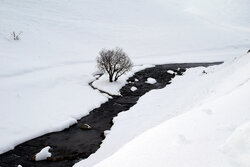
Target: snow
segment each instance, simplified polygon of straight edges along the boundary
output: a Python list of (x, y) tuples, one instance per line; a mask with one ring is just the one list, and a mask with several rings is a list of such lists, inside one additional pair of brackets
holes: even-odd
[(123, 75), (115, 82), (109, 82), (107, 74), (102, 75), (100, 78), (92, 83), (92, 86), (98, 89), (99, 90), (106, 92), (111, 95), (120, 95), (120, 89), (127, 83), (127, 79), (132, 76), (133, 76), (135, 72), (137, 72), (146, 68), (152, 67), (155, 65), (146, 64), (144, 65), (138, 66), (134, 66), (131, 71), (128, 72)]
[(104, 130), (104, 135), (107, 136), (110, 132), (110, 130), (106, 130), (105, 132)]
[[(248, 54), (227, 62), (222, 65), (209, 67), (208, 68), (200, 67), (187, 70), (183, 76), (176, 76), (172, 81), (172, 83), (163, 89), (150, 91), (139, 99), (138, 103), (128, 111), (119, 114), (114, 120), (114, 125), (98, 151), (87, 159), (80, 162), (75, 165), (76, 167), (87, 166), (110, 166), (175, 166), (179, 167), (200, 166), (208, 167), (212, 166), (239, 167), (232, 162), (232, 159), (236, 159), (238, 165), (242, 162), (248, 162), (249, 156), (247, 151), (241, 155), (241, 151), (235, 152), (239, 154), (232, 157), (240, 156), (240, 158), (232, 158), (228, 155), (223, 153), (223, 146), (234, 131), (238, 127), (244, 123), (250, 121), (250, 116), (249, 111), (250, 105), (248, 101), (249, 97), (250, 55)], [(205, 68), (207, 72), (206, 76), (202, 73)], [(236, 147), (231, 152), (240, 148), (235, 143)], [(242, 160), (241, 157), (248, 157)], [(250, 140), (246, 140), (245, 143)]]
[(227, 139), (225, 143), (221, 148), (222, 153), (224, 153), (227, 159), (233, 166), (244, 167), (250, 166), (250, 162), (249, 158), (250, 154), (250, 122), (248, 122), (241, 125), (235, 129), (231, 136)]
[[(12, 0), (7, 1), (1, 0), (0, 5), (0, 99), (0, 154), (12, 149), (20, 143), (44, 134), (62, 130), (77, 122), (79, 118), (86, 115), (94, 108), (107, 101), (110, 96), (104, 95), (97, 90), (93, 90), (88, 83), (96, 79), (92, 75), (96, 70), (96, 57), (102, 48), (112, 48), (116, 46), (122, 47), (128, 54), (136, 67), (145, 64), (160, 64), (167, 63), (229, 61), (235, 57), (244, 54), (249, 48), (250, 40), (248, 0), (240, 0), (236, 1), (222, 0), (203, 1), (195, 0), (156, 0), (152, 1), (144, 0), (109, 0), (105, 1), (95, 0), (42, 0), (38, 1), (24, 0)], [(153, 91), (145, 95), (130, 113), (137, 108), (142, 110), (137, 114), (143, 122), (143, 127), (136, 127), (135, 131), (124, 128), (127, 136), (120, 141), (116, 141), (116, 130), (120, 125), (115, 125), (105, 141), (113, 141), (114, 145), (104, 144), (100, 151), (95, 154), (96, 158), (90, 157), (88, 161), (93, 164), (112, 154), (125, 144), (147, 129), (155, 126), (164, 121), (180, 114), (194, 105), (201, 103), (208, 95), (213, 93), (214, 89), (203, 89), (203, 87), (216, 87), (220, 82), (215, 78), (208, 81), (207, 77), (215, 73), (212, 67), (207, 75), (201, 75), (201, 67), (187, 72), (183, 79), (176, 77), (169, 88), (160, 91), (170, 91), (167, 98), (163, 92), (161, 96), (157, 91)], [(97, 87), (113, 94), (119, 95), (119, 89), (125, 84), (128, 77), (133, 75), (134, 70), (121, 78), (115, 83), (108, 83), (105, 75), (94, 83)], [(150, 99), (156, 102), (163, 99), (167, 99), (168, 108), (172, 113), (165, 112), (161, 118), (145, 111), (144, 105), (152, 111), (160, 112), (158, 107), (144, 104), (143, 99)], [(10, 35), (13, 31), (17, 33), (22, 31), (19, 41), (14, 41)], [(230, 84), (223, 84), (220, 94), (225, 95), (223, 91), (234, 89)], [(244, 71), (233, 78), (228, 79), (227, 83), (240, 79), (245, 73)], [(225, 72), (220, 78), (230, 74)], [(136, 117), (130, 121), (132, 126)], [(112, 146), (109, 153), (105, 152)], [(189, 85), (188, 89), (182, 83)], [(142, 118), (147, 117), (147, 122)], [(209, 114), (211, 110), (206, 110)], [(190, 97), (186, 98), (187, 93)]]
[(148, 79), (144, 82), (150, 84), (155, 84), (157, 81), (153, 78), (146, 78)]
[(176, 73), (172, 70), (168, 70), (167, 72), (171, 74), (175, 74)]
[(131, 89), (132, 92), (136, 91), (138, 89), (134, 86), (132, 86)]
[(35, 160), (37, 161), (46, 160), (49, 156), (50, 158), (52, 154), (48, 151), (52, 148), (50, 146), (46, 146), (48, 147), (43, 148), (40, 152), (35, 155)]

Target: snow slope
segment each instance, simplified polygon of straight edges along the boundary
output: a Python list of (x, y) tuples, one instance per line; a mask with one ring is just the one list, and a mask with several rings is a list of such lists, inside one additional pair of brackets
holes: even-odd
[[(1, 28), (0, 30), (1, 62), (0, 76), (6, 76), (29, 71), (39, 68), (45, 68), (63, 63), (82, 62), (94, 62), (97, 54), (100, 49), (104, 47), (111, 47), (120, 46), (124, 48), (135, 63), (162, 63), (162, 59), (166, 61), (180, 61), (179, 56), (190, 61), (208, 60), (213, 61), (217, 59), (222, 60), (231, 55), (225, 55), (222, 57), (216, 57), (203, 53), (199, 53), (202, 51), (221, 50), (232, 54), (233, 51), (241, 52), (247, 48), (249, 43), (249, 31), (226, 28), (217, 24), (222, 22), (216, 17), (210, 18), (209, 14), (213, 15), (224, 9), (224, 3), (228, 3), (243, 11), (242, 16), (246, 17), (236, 17), (234, 8), (225, 14), (227, 18), (233, 18), (241, 23), (228, 22), (224, 22), (233, 26), (240, 25), (245, 28), (249, 28), (249, 11), (245, 7), (250, 5), (247, 0), (243, 0), (229, 3), (229, 0), (210, 1), (204, 2), (190, 0), (177, 2), (170, 0), (165, 1), (159, 0), (154, 1), (142, 0), (133, 0), (121, 1), (109, 0), (105, 1), (95, 0), (56, 0), (52, 1), (46, 0), (37, 1), (27, 0), (20, 1), (16, 0), (2, 0), (0, 7), (1, 14), (0, 19)], [(195, 8), (207, 13), (205, 19), (201, 19), (202, 13), (194, 13), (186, 11), (190, 5)], [(13, 41), (10, 35), (11, 31), (22, 32), (21, 41)], [(216, 24), (212, 23), (205, 21), (208, 19), (213, 20)], [(145, 56), (150, 58), (151, 62), (147, 59), (143, 60)], [(210, 11), (216, 6), (216, 12)], [(198, 52), (198, 56), (192, 54)]]
[[(250, 44), (249, 25), (249, 10), (245, 7), (250, 5), (247, 0), (231, 1), (221, 0), (217, 1), (213, 0), (213, 6), (190, 0), (184, 1), (164, 0), (128, 0), (124, 1), (118, 0), (41, 0), (37, 1), (29, 0), (0, 0), (0, 116), (0, 144), (0, 153), (10, 150), (16, 145), (24, 141), (49, 132), (61, 130), (76, 122), (78, 118), (87, 114), (92, 109), (108, 99), (97, 91), (90, 88), (88, 83), (94, 79), (91, 74), (96, 71), (95, 60), (100, 49), (118, 46), (124, 48), (133, 61), (135, 65), (180, 62), (198, 62), (228, 60), (235, 56), (245, 53)], [(10, 35), (13, 31), (17, 33), (22, 32), (20, 41), (14, 41)], [(212, 10), (216, 5), (216, 13)], [(228, 8), (224, 8), (226, 2)], [(237, 16), (235, 13), (237, 8)]]
[[(218, 67), (210, 67), (206, 70), (208, 74), (202, 74), (202, 69), (198, 68), (187, 71), (186, 75), (179, 79), (175, 79), (171, 85), (161, 90), (157, 90), (158, 98), (154, 92), (148, 93), (141, 99), (137, 105), (127, 112), (119, 115), (115, 120), (115, 124), (99, 152), (98, 152), (88, 159), (79, 163), (75, 166), (81, 166), (95, 164), (95, 160), (101, 157), (101, 153), (103, 153), (102, 157), (105, 157), (105, 149), (107, 149), (107, 145), (114, 150), (111, 143), (114, 138), (123, 140), (113, 144), (115, 145), (118, 143), (123, 146), (111, 156), (96, 165), (96, 167), (129, 166), (148, 166), (201, 167), (199, 166), (209, 167), (213, 166), (218, 167), (248, 167), (250, 164), (250, 154), (249, 150), (250, 142), (249, 128), (250, 116), (249, 110), (250, 106), (249, 100), (250, 96), (250, 53)], [(169, 98), (169, 94), (177, 85), (184, 90), (180, 95), (178, 91), (174, 91), (175, 95), (171, 94), (174, 99)], [(143, 127), (144, 122), (154, 125), (162, 121), (163, 123), (151, 129)], [(150, 129), (140, 135), (134, 135), (143, 129)], [(178, 110), (184, 113), (174, 117), (173, 116)], [(129, 142), (125, 143), (123, 138), (129, 138), (126, 136), (130, 136)], [(158, 117), (166, 116), (161, 121)], [(120, 131), (126, 134), (121, 137)], [(190, 103), (194, 105), (186, 108)], [(171, 107), (172, 101), (176, 103)], [(188, 91), (183, 89), (188, 86)], [(166, 117), (167, 114), (172, 116)], [(194, 97), (198, 97), (195, 101)], [(161, 99), (165, 99), (163, 103)], [(192, 94), (186, 94), (192, 92)]]

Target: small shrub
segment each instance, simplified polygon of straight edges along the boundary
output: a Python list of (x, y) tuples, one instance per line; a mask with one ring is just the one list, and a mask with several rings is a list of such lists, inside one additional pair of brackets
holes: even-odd
[(14, 32), (11, 34), (14, 40), (20, 40), (20, 35), (23, 33), (21, 32), (17, 34), (16, 32), (15, 32)]

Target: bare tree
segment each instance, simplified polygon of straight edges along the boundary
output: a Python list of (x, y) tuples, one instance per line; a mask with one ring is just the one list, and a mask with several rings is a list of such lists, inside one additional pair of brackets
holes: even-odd
[(109, 80), (110, 82), (117, 81), (120, 76), (121, 76), (132, 68), (132, 63), (130, 59), (127, 55), (122, 49), (117, 47), (117, 48), (109, 50), (105, 49), (102, 49), (99, 53), (99, 55), (101, 56), (97, 57), (97, 65), (100, 71), (105, 72), (107, 72), (109, 76)]
[(14, 40), (20, 40), (20, 35), (23, 33), (21, 32), (18, 34), (17, 34), (14, 32), (10, 35), (12, 35)]

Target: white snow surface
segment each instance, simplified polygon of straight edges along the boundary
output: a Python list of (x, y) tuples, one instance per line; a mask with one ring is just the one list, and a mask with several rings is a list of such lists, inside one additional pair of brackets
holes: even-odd
[(52, 154), (49, 152), (49, 148), (50, 150), (51, 148), (52, 147), (48, 146), (44, 148), (40, 151), (40, 152), (35, 155), (35, 160), (37, 161), (46, 160), (49, 156), (50, 158)]
[[(156, 0), (152, 1), (146, 0), (104, 0), (41, 0), (37, 1), (27, 0), (0, 0), (0, 110), (0, 154), (12, 149), (18, 144), (46, 133), (63, 130), (74, 123), (80, 118), (102, 103), (108, 100), (108, 97), (89, 87), (88, 83), (95, 79), (91, 74), (96, 71), (96, 57), (102, 48), (112, 48), (116, 46), (122, 47), (128, 54), (135, 65), (186, 62), (228, 61), (246, 52), (250, 46), (249, 20), (250, 12), (249, 8), (250, 4), (249, 0), (206, 0), (202, 1), (196, 0)], [(201, 95), (205, 97), (204, 89), (197, 89), (198, 93), (191, 92), (176, 89), (184, 87), (177, 82), (180, 78), (176, 77), (175, 81), (176, 91), (173, 87), (168, 99), (174, 104), (169, 106), (174, 114), (160, 118), (153, 117), (151, 123), (145, 125), (118, 142), (114, 140), (113, 149), (103, 157), (98, 151), (95, 159), (90, 157), (88, 162), (97, 162), (113, 153), (130, 140), (149, 128), (159, 124), (166, 119), (182, 113), (181, 108), (188, 108), (185, 104), (174, 106), (177, 102), (170, 95), (176, 94), (179, 100), (186, 99), (185, 92), (193, 95), (187, 100), (191, 107), (196, 99), (199, 103)], [(17, 33), (22, 32), (20, 41), (14, 41), (10, 35), (13, 31)], [(119, 80), (120, 84), (112, 92), (119, 95), (119, 88), (124, 85), (126, 76), (124, 76), (124, 80)], [(186, 76), (195, 79), (194, 74), (200, 74), (198, 69), (187, 72)], [(159, 94), (152, 90), (152, 99)], [(109, 146), (104, 144), (100, 152)], [(112, 132), (107, 136), (112, 138)], [(200, 82), (201, 86), (206, 83)], [(108, 92), (111, 87), (107, 86)], [(152, 111), (155, 109), (149, 106)], [(244, 74), (239, 74), (238, 78)], [(193, 87), (191, 83), (188, 87)], [(197, 78), (196, 82), (201, 81)]]
[(250, 162), (249, 158), (250, 154), (250, 122), (247, 122), (237, 128), (236, 129), (232, 134), (226, 141), (224, 145), (221, 147), (221, 151), (223, 152), (227, 159), (233, 166), (246, 167), (250, 166)]
[(155, 84), (157, 81), (153, 78), (146, 78), (148, 79), (144, 82), (150, 84)]
[(168, 70), (167, 72), (171, 74), (172, 74), (176, 73), (172, 70)]
[(145, 167), (150, 166), (197, 167), (203, 166), (206, 167), (216, 166), (214, 167), (248, 167), (250, 162), (249, 142), (250, 102), (249, 104), (250, 92), (250, 54), (237, 58), (222, 65), (218, 66), (213, 66), (206, 69), (207, 74), (202, 74), (203, 68), (201, 67), (188, 70), (184, 76), (174, 78), (171, 84), (163, 89), (151, 91), (141, 98), (136, 105), (126, 112), (120, 114), (114, 120), (115, 123), (99, 150), (88, 158), (75, 165), (76, 166), (94, 166), (99, 167), (126, 166), (141, 166)]
[(134, 86), (132, 86), (131, 88), (131, 92), (132, 90), (133, 92), (137, 90), (138, 89)]

